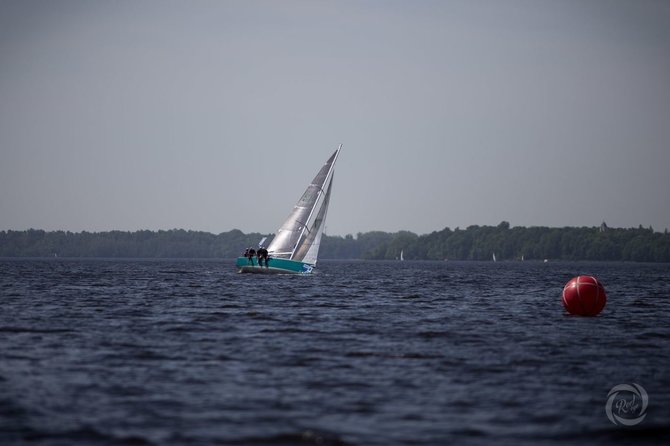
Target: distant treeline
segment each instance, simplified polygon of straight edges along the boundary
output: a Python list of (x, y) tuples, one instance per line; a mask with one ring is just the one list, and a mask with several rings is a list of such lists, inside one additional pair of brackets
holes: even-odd
[[(491, 260), (494, 254), (498, 260), (572, 260), (670, 262), (670, 236), (667, 231), (660, 233), (644, 227), (624, 229), (608, 228), (605, 223), (598, 227), (568, 227), (560, 228), (538, 227), (510, 227), (510, 223), (502, 221), (498, 226), (471, 226), (465, 229), (445, 229), (424, 235), (419, 235), (406, 231), (391, 233), (377, 231), (341, 236), (323, 236), (320, 254), (321, 259), (356, 259), (389, 260), (398, 259), (402, 250), (405, 260)], [(127, 232), (119, 231), (74, 233), (61, 231), (49, 232), (31, 229), (24, 231), (0, 231), (0, 257), (55, 257), (150, 258), (231, 258), (239, 256), (247, 246), (256, 246), (265, 234), (253, 233), (246, 234), (237, 229), (217, 235), (205, 232), (180, 230)]]

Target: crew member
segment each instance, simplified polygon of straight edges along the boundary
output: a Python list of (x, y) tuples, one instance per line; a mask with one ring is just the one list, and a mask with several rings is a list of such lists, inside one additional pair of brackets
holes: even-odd
[(262, 265), (264, 261), (266, 267), (268, 267), (268, 252), (266, 248), (262, 246), (258, 249), (259, 266), (263, 266)]

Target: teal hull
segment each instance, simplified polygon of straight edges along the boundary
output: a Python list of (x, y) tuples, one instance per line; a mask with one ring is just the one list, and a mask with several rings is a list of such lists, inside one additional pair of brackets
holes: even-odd
[(259, 266), (256, 258), (249, 259), (245, 257), (238, 257), (236, 261), (236, 266), (240, 273), (278, 274), (308, 274), (312, 272), (314, 265), (298, 261), (279, 258), (270, 258), (267, 265)]

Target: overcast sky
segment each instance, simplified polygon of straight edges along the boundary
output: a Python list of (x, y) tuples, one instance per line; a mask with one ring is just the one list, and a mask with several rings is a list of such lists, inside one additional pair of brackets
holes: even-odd
[(92, 231), (184, 228), (218, 233), (237, 228), (245, 232), (275, 232), (325, 160), (342, 143), (327, 224), (328, 235), (407, 230), (422, 234), (442, 229), (509, 222), (513, 226), (593, 226), (670, 228), (670, 2), (638, 0), (338, 1), (64, 1), (0, 0), (0, 230), (37, 228), (48, 230)]

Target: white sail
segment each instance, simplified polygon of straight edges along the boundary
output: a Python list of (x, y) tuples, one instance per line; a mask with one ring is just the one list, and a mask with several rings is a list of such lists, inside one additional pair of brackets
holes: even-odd
[(294, 254), (294, 259), (300, 260), (306, 263), (316, 264), (321, 240), (325, 226), (325, 220), (329, 203), (332, 183), (332, 176), (324, 196), (323, 203), (320, 207), (317, 215), (310, 231), (306, 236), (304, 242), (299, 249)]
[(338, 148), (319, 171), (296, 204), (287, 219), (278, 230), (276, 235), (268, 247), (269, 255), (273, 257), (302, 261), (306, 263), (316, 264), (320, 242), (325, 224), (325, 219), (330, 196), (330, 190), (332, 183), (334, 165), (342, 146)]

